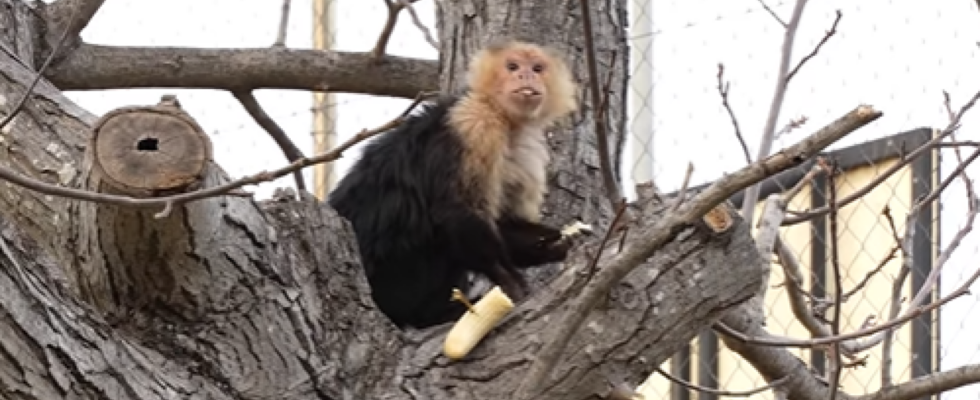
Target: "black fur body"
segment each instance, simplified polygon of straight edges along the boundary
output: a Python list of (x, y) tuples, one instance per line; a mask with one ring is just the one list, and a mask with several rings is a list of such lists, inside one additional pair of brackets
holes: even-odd
[(328, 201), (351, 224), (356, 236), (365, 272), (372, 289), (372, 296), (381, 310), (399, 327), (412, 326), (420, 329), (458, 319), (465, 311), (465, 305), (451, 299), (452, 289), (457, 288), (466, 294), (471, 284), (468, 273), (483, 274), (516, 301), (527, 294), (528, 286), (518, 269), (564, 260), (569, 249), (559, 230), (504, 214), (496, 223), (497, 231), (462, 199), (458, 185), (463, 153), (463, 142), (445, 121), (457, 100), (451, 97), (422, 107), (420, 112), (410, 116), (396, 128), (381, 134), (365, 146), (362, 154), (332, 192)]

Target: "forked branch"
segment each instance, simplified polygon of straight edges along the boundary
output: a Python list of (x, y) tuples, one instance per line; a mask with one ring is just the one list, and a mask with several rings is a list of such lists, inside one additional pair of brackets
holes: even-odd
[(612, 286), (673, 238), (680, 230), (693, 223), (738, 191), (765, 178), (803, 162), (839, 139), (880, 117), (882, 113), (866, 105), (862, 105), (800, 142), (764, 159), (760, 160), (718, 180), (675, 211), (668, 214), (643, 230), (644, 240), (633, 241), (605, 268), (597, 273), (592, 281), (588, 282), (577, 297), (569, 302), (568, 310), (562, 315), (550, 337), (545, 343), (518, 390), (517, 399), (530, 399), (535, 395), (572, 337), (601, 298)]
[[(792, 78), (799, 70), (804, 63), (815, 55), (823, 44), (833, 35), (841, 15), (839, 11), (836, 19), (831, 30), (827, 32), (825, 36), (811, 54), (800, 61), (796, 67), (790, 70), (795, 38), (807, 0), (797, 0), (791, 17), (785, 29), (776, 84), (769, 111), (760, 141), (757, 155), (757, 159), (767, 156), (770, 152), (776, 136), (776, 128), (788, 89), (789, 84)], [(752, 221), (755, 206), (758, 200), (760, 187), (753, 185), (746, 190), (742, 207), (742, 216), (747, 220)]]

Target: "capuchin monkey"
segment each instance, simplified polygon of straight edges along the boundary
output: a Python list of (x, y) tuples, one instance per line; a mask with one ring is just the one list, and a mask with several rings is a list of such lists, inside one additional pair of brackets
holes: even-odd
[(565, 260), (572, 235), (541, 223), (540, 211), (547, 188), (546, 171), (550, 158), (544, 130), (577, 110), (576, 86), (566, 64), (550, 50), (531, 43), (511, 41), (489, 45), (470, 61), (466, 93), (429, 104), (365, 146), (362, 154), (330, 195), (328, 202), (352, 225), (375, 303), (397, 326), (423, 328), (455, 320), (465, 312), (465, 305), (451, 300), (454, 287), (468, 294), (474, 274), (485, 276), (516, 302), (529, 295), (529, 286), (518, 270)]

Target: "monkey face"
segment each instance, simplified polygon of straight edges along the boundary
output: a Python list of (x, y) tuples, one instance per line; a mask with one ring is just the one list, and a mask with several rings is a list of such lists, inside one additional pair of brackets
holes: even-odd
[(520, 120), (535, 119), (541, 110), (547, 96), (546, 74), (548, 73), (546, 63), (540, 58), (529, 52), (515, 52), (502, 59), (500, 89), (502, 93), (501, 104), (510, 115)]
[(470, 62), (468, 81), (471, 90), (479, 95), (492, 99), (495, 104), (513, 124), (523, 127), (549, 125), (557, 119), (577, 110), (578, 105), (576, 85), (565, 62), (551, 50), (531, 43), (514, 41), (502, 41), (486, 48), (477, 54)]

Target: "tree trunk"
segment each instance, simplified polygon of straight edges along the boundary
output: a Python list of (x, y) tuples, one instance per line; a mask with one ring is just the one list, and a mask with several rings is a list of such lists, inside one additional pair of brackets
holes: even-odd
[[(0, 393), (6, 398), (39, 399), (97, 398), (104, 399), (473, 399), (508, 398), (535, 360), (534, 353), (564, 327), (554, 325), (588, 277), (598, 238), (574, 251), (558, 278), (520, 305), (465, 360), (450, 362), (440, 354), (447, 326), (399, 333), (372, 304), (348, 225), (328, 206), (310, 199), (277, 198), (264, 202), (230, 194), (175, 206), (164, 217), (158, 209), (128, 207), (62, 198), (0, 182)], [(765, 268), (743, 223), (736, 217), (734, 228), (720, 235), (696, 225), (677, 232), (675, 239), (611, 290), (606, 306), (593, 312), (573, 337), (539, 399), (584, 399), (607, 393), (612, 381), (641, 382), (654, 368), (730, 308), (753, 295)], [(92, 166), (100, 157), (89, 143), (95, 119), (42, 79), (20, 114), (0, 133), (0, 166), (49, 184), (102, 193), (117, 192)], [(478, 45), (473, 39), (508, 34), (543, 38), (568, 54), (576, 76), (586, 77), (577, 2), (490, 1), (483, 5), (465, 1), (439, 3), (444, 89), (455, 89), (464, 60)], [(552, 141), (557, 152), (549, 200), (552, 220), (564, 222), (573, 217), (606, 226), (612, 210), (601, 189), (588, 96), (583, 96), (585, 107), (571, 130)], [(0, 44), (9, 51), (0, 51), (0, 110), (8, 116), (30, 84), (37, 65), (53, 46), (41, 32), (54, 32), (43, 12), (16, 0), (0, 0)], [(609, 101), (613, 162), (618, 164), (625, 118), (625, 72), (624, 1), (593, 3), (600, 76), (612, 73)], [(633, 225), (626, 245), (643, 240), (667, 208), (658, 205)], [(197, 184), (209, 188), (229, 181), (218, 165), (206, 163)], [(597, 263), (599, 269), (618, 257), (619, 243), (609, 243)], [(610, 69), (612, 54), (620, 60)]]

